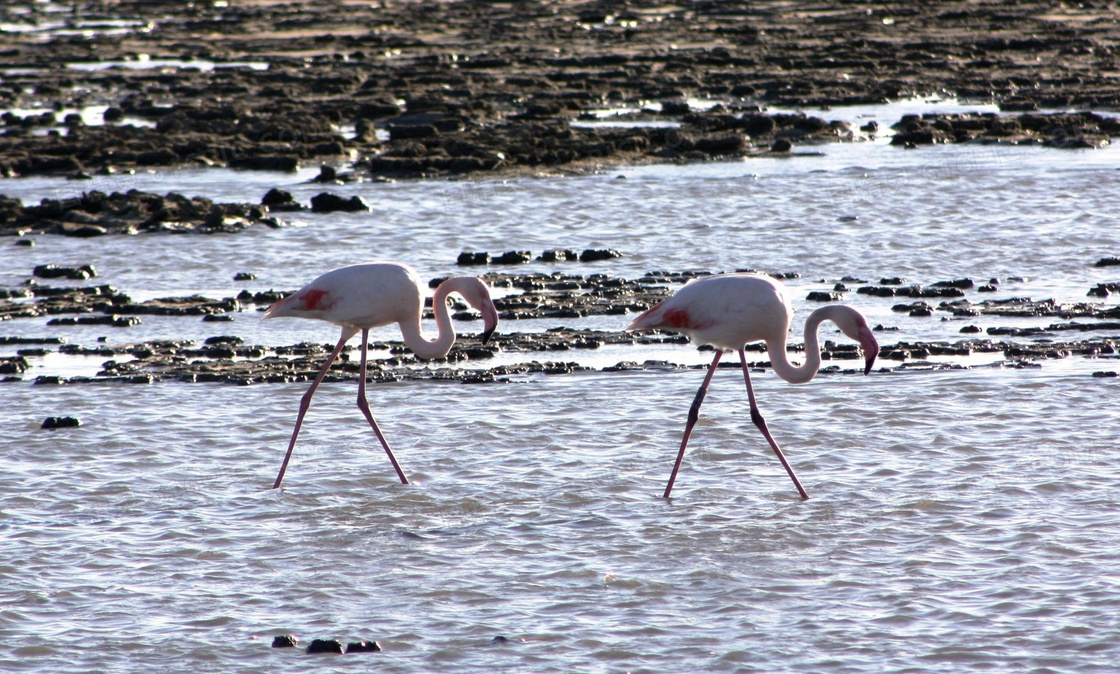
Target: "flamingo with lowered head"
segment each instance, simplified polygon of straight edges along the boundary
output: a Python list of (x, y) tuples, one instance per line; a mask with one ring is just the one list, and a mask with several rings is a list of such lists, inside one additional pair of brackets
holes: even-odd
[(457, 293), (482, 314), (484, 329), (479, 339), (485, 344), (497, 326), (498, 316), (487, 285), (480, 278), (465, 276), (452, 277), (441, 283), (434, 292), (432, 304), (439, 335), (432, 341), (424, 337), (421, 327), (423, 304), (422, 279), (411, 266), (393, 262), (375, 262), (344, 267), (325, 273), (269, 308), (264, 318), (295, 317), (322, 320), (341, 326), (341, 337), (326, 362), (301, 400), (297, 419), (286, 454), (273, 488), (280, 487), (303, 421), (315, 391), (348, 340), (361, 332), (361, 354), (357, 403), (386, 452), (402, 484), (409, 483), (371, 412), (365, 395), (368, 333), (371, 328), (398, 323), (405, 343), (417, 357), (425, 359), (441, 358), (448, 353), (457, 337), (445, 301), (449, 293)]
[(751, 273), (729, 273), (692, 280), (673, 295), (636, 318), (628, 327), (630, 331), (660, 329), (683, 333), (695, 343), (712, 345), (716, 349), (715, 356), (689, 411), (685, 430), (675, 464), (663, 496), (669, 497), (707, 390), (724, 350), (738, 350), (746, 383), (752, 421), (759, 428), (805, 500), (808, 496), (769, 430), (757, 406), (744, 349), (748, 342), (765, 341), (774, 372), (789, 383), (804, 383), (810, 381), (818, 371), (821, 361), (817, 333), (820, 324), (827, 320), (837, 325), (844, 334), (860, 343), (866, 360), (864, 374), (870, 373), (879, 350), (878, 344), (863, 315), (851, 307), (837, 305), (818, 308), (810, 314), (804, 328), (805, 363), (797, 367), (788, 361), (786, 339), (794, 311), (785, 286), (773, 278)]

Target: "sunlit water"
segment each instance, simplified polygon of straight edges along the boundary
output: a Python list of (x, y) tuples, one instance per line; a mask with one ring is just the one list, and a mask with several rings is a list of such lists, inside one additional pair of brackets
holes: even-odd
[[(1117, 398), (1120, 381), (1090, 374), (1119, 368), (1116, 359), (1070, 358), (1031, 368), (823, 375), (805, 386), (790, 386), (764, 370), (753, 374), (761, 408), (813, 498), (804, 503), (750, 421), (741, 371), (718, 372), (670, 502), (660, 499), (700, 371), (671, 369), (528, 376), (493, 385), (405, 382), (370, 386), (371, 404), (413, 484), (402, 487), (354, 404), (355, 382), (324, 383), (310, 412), (282, 491), (270, 491), (305, 384), (234, 386), (199, 384), (34, 386), (42, 372), (93, 375), (102, 360), (34, 356), (24, 381), (0, 384), (5, 443), (0, 486), (0, 663), (13, 671), (294, 671), (322, 664), (299, 650), (269, 648), (274, 635), (381, 641), (381, 654), (326, 656), (332, 665), (400, 671), (1111, 671), (1118, 658)], [(460, 271), (453, 263), (462, 250), (617, 248), (625, 257), (595, 264), (531, 264), (511, 270), (638, 276), (649, 270), (761, 270), (802, 274), (789, 282), (802, 316), (815, 305), (800, 298), (849, 274), (870, 281), (897, 275), (917, 284), (963, 277), (1004, 280), (994, 299), (1022, 296), (1076, 303), (1096, 283), (1120, 281), (1116, 268), (1093, 268), (1096, 259), (1119, 254), (1117, 149), (1082, 151), (956, 146), (908, 151), (867, 142), (814, 148), (825, 156), (615, 169), (594, 176), (500, 181), (304, 184), (318, 169), (294, 175), (191, 171), (71, 181), (36, 178), (0, 182), (0, 191), (26, 201), (132, 188), (253, 202), (278, 185), (305, 202), (323, 190), (365, 198), (370, 214), (290, 215), (291, 227), (229, 235), (145, 235), (81, 240), (39, 235), (33, 249), (0, 244), (0, 287), (15, 287), (38, 264), (95, 264), (99, 278), (136, 298), (295, 288), (328, 268), (376, 257), (408, 260), (428, 278)], [(263, 345), (334, 341), (334, 328), (310, 322), (268, 321), (250, 309), (228, 324), (147, 315), (136, 328), (46, 326), (46, 318), (0, 324), (0, 335), (58, 336), (87, 345), (234, 334)], [(583, 352), (499, 355), (510, 362), (563, 359), (598, 368), (622, 360), (701, 364), (711, 356), (688, 347), (631, 346)], [(880, 340), (962, 339), (959, 322), (892, 313), (892, 301), (849, 293), (848, 301), (891, 328)], [(618, 331), (627, 316), (501, 323), (501, 331), (541, 330), (560, 325)], [(80, 428), (40, 431), (45, 416), (81, 417)], [(977, 325), (1025, 324), (978, 316)], [(256, 282), (233, 282), (239, 271), (256, 273)]]

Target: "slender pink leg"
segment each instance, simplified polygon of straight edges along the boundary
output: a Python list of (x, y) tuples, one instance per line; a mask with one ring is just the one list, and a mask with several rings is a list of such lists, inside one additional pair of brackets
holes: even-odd
[(363, 413), (378, 438), (402, 483), (407, 485), (409, 483), (372, 414), (365, 394), (367, 363), (367, 351), (368, 329), (363, 329), (362, 334), (359, 386), (357, 404)]
[(280, 487), (306, 413), (309, 408), (311, 400), (318, 386), (324, 378), (346, 342), (354, 335), (354, 331), (344, 328), (340, 339), (324, 365), (307, 391), (302, 398), (296, 422), (285, 457), (273, 487), (275, 489)]
[(743, 369), (749, 399), (752, 422), (756, 425), (767, 440), (792, 480), (803, 499), (809, 499), (808, 494), (802, 486), (784, 455), (770, 433), (764, 420), (757, 406), (744, 350), (740, 348), (739, 353)]
[(697, 422), (699, 409), (706, 395), (708, 387), (722, 355), (722, 351), (717, 349), (715, 356), (705, 378), (694, 399), (689, 411), (685, 431), (675, 464), (663, 496), (665, 498), (669, 498), (691, 434), (694, 426)]

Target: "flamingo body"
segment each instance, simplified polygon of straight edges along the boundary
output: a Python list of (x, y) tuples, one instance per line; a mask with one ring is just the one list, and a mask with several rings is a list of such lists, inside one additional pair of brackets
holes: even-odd
[(343, 327), (372, 328), (414, 320), (419, 317), (423, 306), (421, 290), (422, 281), (417, 272), (408, 265), (384, 262), (355, 265), (332, 270), (318, 277), (291, 295), (273, 305), (266, 314), (266, 318), (293, 317), (323, 320)]
[(804, 336), (805, 362), (799, 366), (790, 363), (786, 349), (786, 341), (794, 311), (785, 286), (774, 278), (750, 273), (735, 273), (705, 277), (691, 281), (670, 297), (636, 318), (627, 330), (662, 329), (686, 334), (692, 342), (716, 346), (716, 354), (690, 409), (683, 439), (664, 496), (669, 497), (701, 405), (724, 350), (735, 350), (739, 353), (750, 404), (752, 421), (760, 430), (783, 465), (803, 498), (808, 496), (769, 430), (757, 406), (744, 349), (746, 344), (759, 341), (765, 342), (774, 372), (790, 383), (804, 383), (812, 379), (819, 369), (821, 360), (817, 334), (820, 324), (826, 320), (835, 323), (844, 334), (860, 343), (865, 355), (865, 374), (870, 372), (879, 350), (878, 344), (863, 315), (849, 307), (838, 305), (826, 306), (813, 311), (806, 321)]
[(773, 279), (755, 274), (736, 273), (704, 277), (691, 281), (672, 296), (638, 317), (628, 326), (627, 330), (665, 329), (685, 334), (696, 344), (707, 344), (729, 350), (737, 350), (752, 342), (785, 339), (794, 311), (783, 285)]
[(358, 406), (378, 438), (402, 483), (409, 483), (371, 412), (365, 395), (368, 333), (371, 328), (398, 323), (406, 345), (420, 358), (431, 359), (446, 356), (457, 337), (447, 308), (446, 297), (451, 293), (458, 293), (473, 307), (481, 312), (484, 324), (480, 339), (484, 345), (497, 326), (498, 315), (486, 284), (476, 277), (461, 276), (449, 278), (439, 285), (433, 294), (433, 310), (439, 330), (435, 340), (425, 339), (421, 327), (423, 308), (423, 285), (419, 274), (410, 266), (394, 262), (375, 262), (339, 268), (321, 275), (291, 295), (276, 303), (265, 314), (266, 318), (295, 317), (327, 321), (341, 327), (341, 336), (334, 349), (302, 399), (289, 446), (273, 488), (280, 486), (313, 395), (348, 340), (361, 332), (361, 356), (359, 374)]

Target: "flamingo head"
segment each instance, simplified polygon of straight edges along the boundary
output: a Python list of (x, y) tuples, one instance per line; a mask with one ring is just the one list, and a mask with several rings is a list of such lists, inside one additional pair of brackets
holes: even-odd
[(849, 307), (835, 307), (842, 311), (833, 320), (845, 335), (859, 343), (864, 354), (865, 360), (865, 375), (869, 373), (873, 366), (879, 351), (878, 343), (864, 316), (859, 312)]
[(455, 277), (448, 282), (454, 281), (453, 290), (461, 295), (468, 304), (481, 313), (484, 325), (483, 331), (479, 336), (481, 342), (485, 345), (490, 339), (498, 324), (498, 313), (495, 305), (491, 297), (489, 288), (485, 282), (476, 277)]

